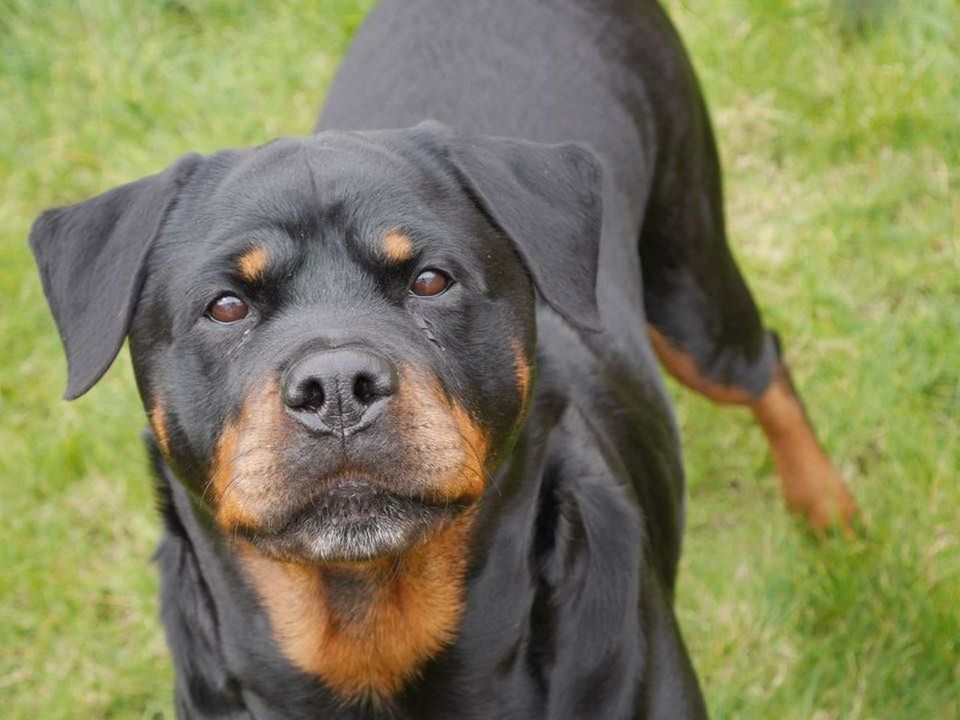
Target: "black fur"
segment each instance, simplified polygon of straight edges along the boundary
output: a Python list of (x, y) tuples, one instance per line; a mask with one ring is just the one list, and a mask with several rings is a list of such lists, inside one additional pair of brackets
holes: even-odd
[[(176, 668), (177, 708), (182, 717), (277, 718), (701, 718), (707, 713), (672, 610), (683, 520), (683, 477), (672, 414), (647, 339), (648, 320), (720, 382), (758, 394), (768, 385), (775, 351), (725, 244), (717, 157), (703, 101), (677, 36), (654, 1), (384, 0), (363, 25), (336, 79), (315, 137), (182, 160), (165, 173), (40, 217), (30, 237), (69, 359), (68, 398), (84, 393), (105, 371), (128, 332), (140, 391), (147, 409), (162, 408), (168, 453), (149, 441), (167, 531), (156, 557), (162, 574), (162, 614)], [(207, 492), (216, 444), (252, 392), (306, 354), (347, 344), (368, 346), (394, 361), (430, 368), (445, 394), (476, 417), (490, 443), (490, 462), (471, 546), (465, 612), (454, 642), (430, 660), (400, 694), (379, 705), (346, 701), (286, 660), (225, 533), (217, 526)], [(391, 488), (414, 482), (413, 459), (398, 450), (394, 434), (379, 426), (346, 439), (287, 429), (283, 446), (272, 449), (285, 478), (258, 533), (281, 532), (317, 478), (337, 472), (342, 451)], [(453, 289), (430, 300), (407, 295), (409, 284), (423, 266), (453, 268)], [(211, 301), (226, 290), (248, 301), (254, 312), (233, 326), (216, 325), (203, 314)], [(414, 258), (391, 266), (378, 257), (378, 239), (392, 227), (413, 239)], [(271, 258), (262, 278), (240, 278), (233, 267), (255, 245)], [(517, 347), (530, 359), (536, 388), (526, 402), (517, 392)]]

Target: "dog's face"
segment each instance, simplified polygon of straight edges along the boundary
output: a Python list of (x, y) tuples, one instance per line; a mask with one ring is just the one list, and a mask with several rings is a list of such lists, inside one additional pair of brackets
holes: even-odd
[(242, 156), (212, 191), (174, 212), (147, 263), (146, 282), (130, 331), (135, 368), (163, 449), (211, 507), (224, 530), (247, 537), (268, 552), (317, 560), (354, 560), (396, 551), (479, 498), (491, 464), (511, 439), (530, 387), (533, 334), (533, 290), (515, 250), (455, 185), (376, 146), (350, 138), (279, 142)]
[(402, 551), (476, 503), (520, 428), (531, 389), (535, 340), (534, 285), (556, 310), (581, 326), (595, 322), (594, 282), (599, 224), (598, 168), (582, 149), (459, 137), (430, 124), (406, 131), (357, 134), (334, 133), (181, 161), (165, 173), (41, 217), (30, 236), (70, 361), (70, 396), (82, 393), (105, 371), (127, 331), (141, 394), (162, 453), (202, 506), (228, 536), (245, 538), (272, 557), (307, 561), (357, 562)]

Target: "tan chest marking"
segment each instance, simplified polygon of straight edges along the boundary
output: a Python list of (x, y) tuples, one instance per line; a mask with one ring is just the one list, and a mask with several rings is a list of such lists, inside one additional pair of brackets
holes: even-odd
[(417, 675), (423, 664), (455, 639), (464, 606), (464, 585), (472, 517), (468, 512), (401, 557), (352, 566), (315, 566), (272, 560), (246, 544), (237, 547), (246, 574), (267, 611), (276, 641), (285, 657), (299, 669), (322, 680), (333, 692), (345, 699), (378, 702), (390, 697)]

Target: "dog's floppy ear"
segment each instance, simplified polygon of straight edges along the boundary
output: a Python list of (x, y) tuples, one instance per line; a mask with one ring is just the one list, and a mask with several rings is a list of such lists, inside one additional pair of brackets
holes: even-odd
[(143, 279), (144, 264), (149, 250), (181, 188), (201, 160), (200, 155), (188, 155), (179, 160), (165, 172), (119, 187), (79, 204), (47, 210), (38, 217), (31, 230), (29, 241), (40, 271), (44, 291), (59, 331), (68, 361), (68, 383), (65, 398), (74, 399), (89, 390), (108, 369), (123, 343)]
[[(601, 165), (596, 156), (584, 146), (574, 143), (551, 145), (506, 138), (455, 136), (448, 140), (448, 158), (464, 184), (487, 215), (513, 242), (527, 266), (537, 289), (545, 301), (570, 322), (583, 329), (596, 330), (600, 328), (596, 297), (597, 267), (602, 224)], [(436, 131), (443, 126), (429, 122), (425, 127)]]

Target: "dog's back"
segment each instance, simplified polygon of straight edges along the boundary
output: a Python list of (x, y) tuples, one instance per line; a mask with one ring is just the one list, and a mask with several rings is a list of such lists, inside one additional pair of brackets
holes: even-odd
[(688, 117), (696, 91), (682, 47), (658, 3), (641, 0), (558, 0), (548, 3), (531, 0), (497, 0), (488, 3), (465, 0), (385, 0), (372, 11), (358, 33), (331, 88), (317, 129), (367, 129), (411, 126), (428, 116), (463, 131), (522, 138), (543, 142), (583, 141), (603, 157), (614, 176), (616, 187), (633, 201), (639, 222), (658, 147), (699, 120)]

